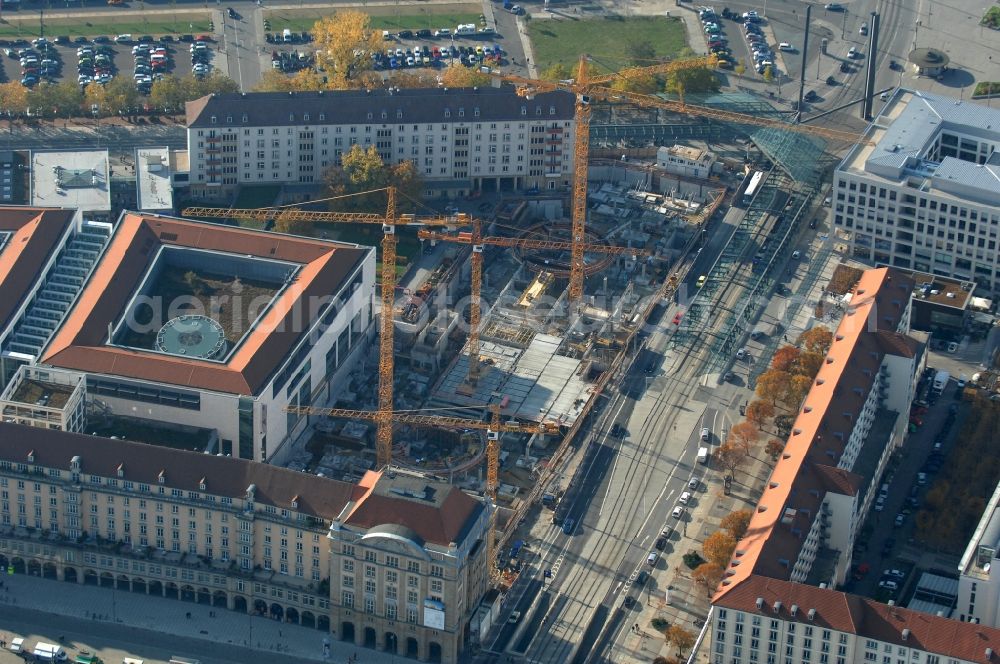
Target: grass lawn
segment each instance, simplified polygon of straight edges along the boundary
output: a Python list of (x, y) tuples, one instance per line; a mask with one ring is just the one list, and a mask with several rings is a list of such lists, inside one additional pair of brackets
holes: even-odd
[[(459, 23), (472, 23), (478, 25), (481, 12), (478, 5), (469, 4), (420, 7), (419, 13), (413, 13), (416, 8), (407, 7), (402, 14), (390, 7), (378, 8), (370, 8), (366, 10), (371, 17), (371, 25), (373, 29), (396, 31), (404, 29), (412, 30), (449, 28), (453, 30)], [(310, 31), (316, 21), (323, 17), (332, 15), (335, 10), (308, 10), (288, 8), (268, 11), (265, 15), (271, 25), (271, 32), (280, 32), (287, 28), (295, 32)]]
[(652, 45), (658, 57), (673, 58), (687, 45), (684, 26), (679, 19), (662, 17), (617, 17), (602, 19), (574, 20), (560, 20), (550, 19), (530, 21), (528, 27), (537, 65), (541, 72), (558, 62), (573, 68), (582, 52), (592, 56), (591, 66), (596, 71), (609, 72), (629, 65), (628, 49), (630, 44), (646, 42)]
[[(376, 275), (377, 281), (381, 280), (381, 242), (383, 235), (380, 226), (368, 224), (350, 224), (340, 223), (330, 224), (318, 223), (322, 236), (330, 239), (377, 247), (377, 260)], [(396, 272), (398, 277), (405, 273), (408, 265), (414, 257), (418, 256), (420, 252), (420, 242), (416, 236), (416, 230), (412, 228), (398, 228), (397, 233), (397, 251)]]
[[(204, 33), (209, 31), (209, 14), (205, 12), (179, 12), (175, 14), (156, 14), (152, 20), (145, 20), (134, 14), (123, 15), (117, 19), (113, 13), (99, 16), (83, 16), (78, 19), (45, 19), (44, 24), (46, 36), (65, 34), (71, 36), (113, 36), (117, 34), (130, 33), (137, 37), (143, 34), (159, 35), (166, 34)], [(39, 36), (39, 21), (37, 16), (5, 13), (4, 18), (0, 23), (0, 38), (31, 38)]]

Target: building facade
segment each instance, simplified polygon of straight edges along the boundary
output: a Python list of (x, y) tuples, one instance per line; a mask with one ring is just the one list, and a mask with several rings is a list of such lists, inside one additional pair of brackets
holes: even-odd
[[(219, 446), (205, 451), (282, 463), (287, 441), (305, 426), (305, 417), (285, 412), (285, 408), (327, 401), (366, 346), (374, 328), (375, 251), (370, 247), (261, 232), (158, 216), (125, 213), (79, 275), (76, 291), (59, 291), (64, 313), (49, 322), (48, 336), (39, 340), (34, 354), (14, 357), (22, 363), (86, 374), (86, 392), (106, 414), (216, 430)], [(25, 315), (29, 321), (52, 313), (48, 306), (44, 312)]]
[(485, 591), (486, 538), (493, 513), (488, 504), (449, 485), (412, 474), (371, 472), (355, 485), (259, 463), (0, 422), (0, 496), (0, 565), (42, 577), (203, 603), (321, 629), (339, 639), (428, 661), (455, 662), (467, 639), (468, 625)]
[(562, 92), (540, 93), (529, 99), (517, 95), (513, 87), (450, 90), (443, 88), (228, 94), (207, 96), (187, 104), (187, 122), (191, 196), (209, 199), (227, 197), (240, 185), (321, 183), (324, 169), (340, 163), (341, 157), (355, 145), (376, 148), (385, 163), (413, 162), (429, 193), (466, 195), (472, 191), (527, 188), (554, 189), (569, 186), (573, 165), (573, 97)]
[(993, 627), (1000, 627), (1000, 485), (998, 485), (986, 507), (982, 517), (961, 559), (958, 570), (959, 578), (956, 614), (960, 620)]
[(910, 610), (825, 588), (767, 578), (755, 575), (714, 604), (711, 613), (711, 664), (981, 664), (995, 662), (1000, 656), (1000, 630)]
[(972, 103), (925, 92), (899, 91), (865, 133), (867, 141), (853, 147), (835, 171), (832, 196), (834, 224), (840, 238), (848, 244), (852, 256), (866, 262), (900, 267), (976, 283), (982, 293), (994, 294), (1000, 291), (1000, 253), (998, 249), (1000, 226), (1000, 156), (995, 152), (1000, 143), (1000, 111)]

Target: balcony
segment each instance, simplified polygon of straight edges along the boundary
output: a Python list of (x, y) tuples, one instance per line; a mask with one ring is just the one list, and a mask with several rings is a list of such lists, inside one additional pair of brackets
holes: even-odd
[(207, 143), (217, 143), (221, 141), (222, 140), (222, 136), (209, 136), (204, 138)]

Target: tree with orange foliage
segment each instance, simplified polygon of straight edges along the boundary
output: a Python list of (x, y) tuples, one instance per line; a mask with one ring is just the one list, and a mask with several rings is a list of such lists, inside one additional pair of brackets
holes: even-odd
[(807, 351), (799, 354), (790, 372), (800, 375), (806, 376), (810, 378), (815, 378), (823, 364), (824, 355), (816, 352)]
[(771, 438), (766, 444), (764, 450), (767, 455), (771, 457), (772, 461), (776, 461), (783, 451), (785, 446), (784, 442), (778, 438)]
[(771, 368), (778, 371), (791, 372), (793, 367), (797, 360), (800, 354), (800, 350), (794, 346), (786, 345), (776, 350), (772, 358), (771, 364)]
[(747, 461), (748, 455), (747, 451), (740, 446), (727, 442), (718, 447), (713, 455), (717, 462), (729, 471), (731, 475), (735, 476), (735, 472)]
[(720, 527), (727, 531), (738, 541), (746, 534), (752, 515), (751, 510), (738, 510), (726, 515), (720, 522)]
[(729, 433), (728, 439), (732, 444), (741, 448), (749, 456), (751, 444), (759, 438), (760, 432), (754, 424), (748, 421), (744, 421), (733, 426)]
[(747, 420), (759, 428), (769, 419), (775, 415), (775, 408), (773, 404), (761, 400), (757, 400), (750, 403), (746, 408), (746, 416)]
[(800, 375), (794, 375), (791, 379), (786, 398), (786, 402), (791, 408), (796, 409), (808, 393), (812, 385), (812, 377)]
[(698, 585), (705, 589), (707, 596), (711, 596), (721, 581), (724, 575), (724, 568), (712, 562), (705, 562), (695, 569), (692, 573), (692, 580)]
[(756, 394), (763, 399), (775, 406), (780, 402), (784, 402), (791, 384), (791, 376), (787, 371), (770, 370), (765, 372), (758, 377), (756, 388)]
[(824, 326), (816, 326), (799, 334), (797, 343), (807, 351), (821, 354), (825, 356), (829, 349), (832, 343), (833, 335), (831, 331)]
[(713, 533), (706, 538), (703, 544), (703, 553), (705, 558), (708, 562), (713, 563), (724, 569), (729, 563), (736, 548), (737, 540), (728, 532), (724, 530), (720, 530)]

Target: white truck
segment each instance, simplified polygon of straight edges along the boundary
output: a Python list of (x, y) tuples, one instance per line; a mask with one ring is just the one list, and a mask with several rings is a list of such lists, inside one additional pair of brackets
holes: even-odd
[(460, 36), (469, 35), (475, 35), (477, 30), (476, 25), (471, 23), (469, 24), (459, 24), (455, 30), (455, 34)]
[(708, 448), (703, 446), (698, 449), (698, 453), (697, 458), (699, 463), (708, 464), (709, 454)]
[(51, 662), (65, 661), (68, 658), (66, 653), (59, 645), (40, 642), (33, 649), (32, 654), (38, 661)]
[(933, 395), (941, 395), (947, 385), (950, 378), (949, 372), (941, 370), (936, 373), (933, 383), (932, 388)]

